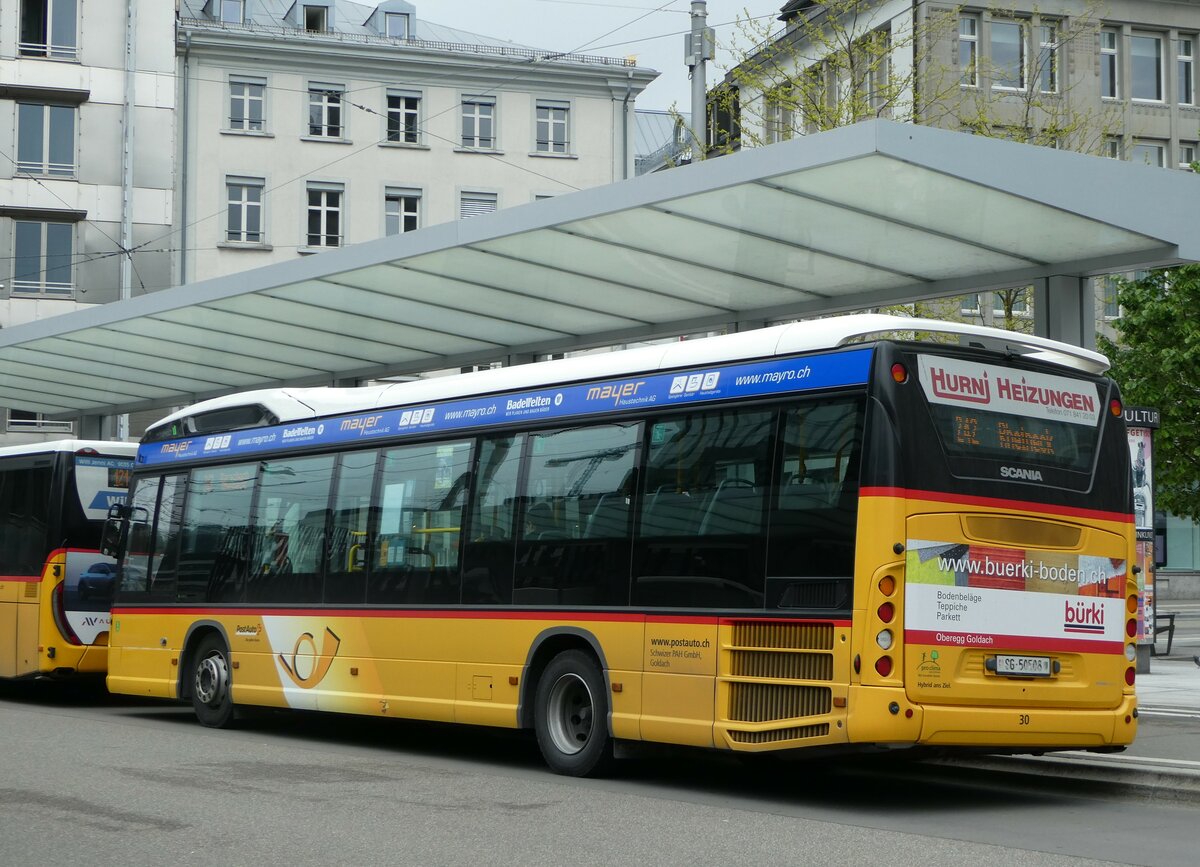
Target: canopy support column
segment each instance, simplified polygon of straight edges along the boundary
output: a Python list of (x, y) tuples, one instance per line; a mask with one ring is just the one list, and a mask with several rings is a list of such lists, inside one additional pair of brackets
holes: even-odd
[(118, 416), (94, 415), (82, 415), (78, 421), (79, 438), (90, 440), (111, 440), (119, 438), (117, 427)]
[(1090, 280), (1076, 275), (1056, 275), (1044, 279), (1034, 286), (1034, 331), (1036, 335), (1091, 349), (1096, 347), (1096, 338), (1094, 302), (1090, 289)]

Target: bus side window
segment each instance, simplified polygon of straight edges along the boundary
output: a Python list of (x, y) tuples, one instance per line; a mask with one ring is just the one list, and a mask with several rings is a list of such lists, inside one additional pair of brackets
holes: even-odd
[[(807, 400), (786, 409), (783, 420), (781, 476), (775, 506), (771, 514), (767, 569), (769, 606), (806, 607), (842, 607), (850, 604), (849, 591), (853, 571), (857, 518), (858, 477), (863, 425), (862, 398)], [(823, 583), (797, 579), (826, 579)]]
[(460, 596), (460, 546), (472, 448), (470, 440), (405, 446), (384, 451), (380, 472), (379, 531), (369, 568), (367, 601), (373, 603), (458, 603)]
[(376, 472), (378, 451), (346, 453), (340, 456), (327, 549), (327, 560), (324, 587), (324, 601), (328, 603), (360, 603), (365, 602), (370, 549), (378, 532), (378, 509), (372, 507), (371, 498)]
[(317, 602), (321, 600), (325, 531), (334, 461), (332, 455), (274, 460), (262, 464), (253, 521), (250, 533), (251, 547), (246, 585), (246, 601), (290, 603)]
[(515, 515), (517, 504), (516, 492), (522, 455), (526, 440), (525, 434), (480, 439), (474, 470), (474, 487), (468, 534), (464, 543), (462, 601), (469, 604), (511, 604), (512, 597), (514, 561)]
[(631, 506), (634, 494), (641, 424), (628, 422), (548, 431), (531, 435), (524, 506), (518, 542), (513, 602), (528, 604), (602, 605), (627, 604)]
[(762, 608), (765, 570), (765, 505), (770, 489), (769, 469), (777, 414), (771, 410), (710, 410), (652, 420), (638, 533), (634, 546), (632, 601), (636, 606)]

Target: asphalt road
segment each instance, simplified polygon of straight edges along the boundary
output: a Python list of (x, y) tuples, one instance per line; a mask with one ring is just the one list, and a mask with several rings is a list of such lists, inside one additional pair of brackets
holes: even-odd
[[(0, 688), (0, 727), (7, 745), (0, 763), (0, 865), (138, 865), (477, 864), (815, 864), (846, 863), (1055, 865), (1088, 863), (1193, 864), (1200, 803), (1126, 795), (1119, 786), (1050, 776), (1012, 778), (985, 771), (887, 761), (832, 765), (792, 764), (749, 769), (719, 753), (691, 752), (622, 762), (614, 778), (576, 781), (546, 772), (530, 738), (507, 732), (310, 714), (257, 715), (236, 731), (203, 730), (184, 707), (35, 686)], [(1174, 725), (1168, 720), (1143, 723), (1143, 735)]]

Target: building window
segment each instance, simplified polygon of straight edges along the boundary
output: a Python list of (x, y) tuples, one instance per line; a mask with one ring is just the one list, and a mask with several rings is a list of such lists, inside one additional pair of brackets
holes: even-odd
[(258, 78), (241, 78), (231, 77), (229, 86), (230, 90), (230, 130), (260, 131), (264, 130), (264, 109), (266, 80)]
[(19, 103), (18, 108), (18, 171), (33, 174), (72, 178), (75, 174), (75, 122), (76, 108), (72, 106), (61, 106), (32, 103)]
[(1197, 142), (1181, 142), (1179, 148), (1179, 168), (1188, 170), (1192, 170), (1192, 165), (1197, 159)]
[(1117, 30), (1110, 28), (1104, 28), (1100, 35), (1101, 69), (1101, 95), (1105, 98), (1119, 98), (1119, 66), (1118, 43), (1119, 34)]
[(1150, 101), (1163, 101), (1163, 49), (1161, 36), (1134, 34), (1131, 38), (1131, 74), (1132, 80), (1131, 95), (1134, 99)]
[(981, 305), (980, 299), (981, 297), (979, 293), (975, 293), (962, 296), (960, 307), (960, 314), (966, 316), (976, 316), (980, 313)]
[(978, 36), (979, 20), (977, 15), (962, 15), (959, 21), (959, 62), (962, 72), (961, 84), (971, 86), (977, 86), (978, 60)]
[(460, 218), (463, 219), (493, 212), (498, 209), (498, 197), (496, 193), (476, 192), (462, 192), (460, 199)]
[(402, 13), (385, 13), (385, 34), (389, 37), (399, 39), (410, 39), (410, 15)]
[(495, 101), (491, 99), (473, 97), (462, 99), (462, 146), (466, 148), (480, 148), (493, 149), (495, 145)]
[(1110, 137), (1106, 139), (1105, 145), (1104, 156), (1114, 159), (1123, 159), (1124, 153), (1123, 140), (1119, 137)]
[(419, 212), (421, 197), (420, 190), (388, 188), (385, 192), (385, 235), (395, 235), (416, 230), (419, 226)]
[(868, 101), (871, 108), (878, 115), (888, 107), (892, 98), (890, 86), (890, 67), (892, 51), (892, 42), (890, 29), (882, 29), (874, 32), (871, 41), (867, 44), (870, 67), (868, 71)]
[(231, 177), (226, 180), (227, 196), (227, 225), (226, 240), (230, 242), (259, 244), (263, 242), (263, 204), (265, 181), (261, 178), (251, 178)]
[(764, 141), (769, 144), (789, 140), (794, 136), (794, 112), (792, 107), (794, 98), (790, 88), (786, 88), (765, 97), (764, 124)]
[(327, 7), (323, 6), (303, 6), (304, 24), (304, 30), (311, 32), (324, 32), (328, 30), (328, 23), (327, 19), (328, 11)]
[(224, 23), (242, 24), (244, 20), (244, 0), (219, 0), (219, 11), (218, 9), (219, 20)]
[(1026, 85), (1026, 23), (1021, 21), (1005, 21), (993, 19), (990, 24), (990, 55), (993, 88), (1002, 89), (1023, 90)]
[(71, 433), (73, 429), (73, 422), (67, 421), (46, 419), (42, 413), (15, 409), (9, 409), (7, 419), (7, 432), (58, 432)]
[(1028, 301), (1028, 289), (1012, 289), (1010, 290), (1000, 290), (992, 292), (993, 310), (993, 315), (1002, 317), (1006, 316), (1005, 304), (1006, 300), (1011, 301), (1011, 311), (1013, 316), (1025, 316), (1029, 314)]
[(344, 193), (344, 185), (338, 184), (310, 183), (307, 187), (307, 247), (338, 247), (342, 245), (343, 233), (342, 204)]
[(1039, 90), (1044, 93), (1055, 93), (1059, 90), (1058, 71), (1059, 58), (1058, 33), (1057, 24), (1040, 24), (1039, 29), (1039, 49), (1037, 74)]
[(543, 153), (564, 154), (569, 153), (569, 103), (559, 101), (537, 100), (535, 105), (536, 121), (536, 152)]
[(319, 84), (309, 84), (309, 135), (316, 137), (339, 138), (343, 137), (342, 107), (343, 87), (339, 85)]
[(18, 50), (21, 55), (62, 59), (77, 59), (77, 0), (21, 0), (19, 43)]
[(75, 226), (71, 223), (14, 221), (15, 250), (12, 291), (14, 295), (31, 295), (62, 298), (73, 297), (73, 253)]
[(390, 142), (416, 144), (420, 140), (419, 117), (421, 99), (419, 94), (403, 92), (387, 92), (386, 140)]
[(1158, 167), (1164, 167), (1164, 161), (1165, 147), (1163, 143), (1143, 141), (1135, 141), (1131, 150), (1131, 161), (1137, 164), (1143, 164)]
[(1118, 299), (1118, 287), (1117, 278), (1111, 275), (1105, 275), (1097, 278), (1100, 283), (1104, 318), (1110, 320), (1120, 318), (1120, 309)]
[(1183, 105), (1195, 105), (1195, 82), (1193, 57), (1194, 41), (1192, 37), (1180, 37), (1178, 41), (1177, 54), (1178, 89), (1178, 102)]

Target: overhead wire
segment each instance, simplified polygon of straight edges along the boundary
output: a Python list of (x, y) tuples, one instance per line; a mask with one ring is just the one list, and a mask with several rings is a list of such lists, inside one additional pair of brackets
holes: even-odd
[[(119, 249), (85, 254), (73, 254), (74, 264), (82, 264), (117, 256), (128, 256), (133, 266), (133, 253), (195, 252), (221, 248), (192, 246), (187, 249), (172, 247), (150, 249), (150, 246), (224, 214), (226, 206), (218, 210), (126, 249), (91, 219), (82, 220), (93, 226)], [(685, 30), (597, 46), (592, 44), (659, 12), (685, 12), (666, 8), (680, 0), (669, 0), (655, 8), (593, 4), (613, 8), (624, 8), (644, 10), (643, 14), (588, 41), (568, 52), (550, 52), (518, 62), (533, 65), (570, 56), (586, 49), (605, 50), (665, 38), (690, 32)], [(370, 142), (337, 158), (263, 190), (264, 195), (278, 191), (381, 144), (389, 143), (387, 137)], [(510, 167), (574, 190), (579, 188), (562, 179), (553, 177), (506, 159), (500, 154), (480, 150), (475, 153)], [(451, 144), (459, 144), (455, 140), (431, 131), (428, 127), (429, 122), (461, 108), (460, 103), (424, 117), (418, 128), (423, 135)], [(510, 76), (472, 95), (485, 96), (494, 94), (501, 88), (518, 82), (530, 75), (531, 71)], [(344, 100), (347, 105), (385, 120), (388, 115), (353, 100)], [(373, 82), (360, 88), (349, 88), (339, 92), (342, 96), (363, 91), (374, 91), (387, 86), (385, 82)], [(273, 84), (262, 84), (266, 89), (294, 93), (311, 93), (311, 88), (296, 88)], [(26, 174), (28, 178), (36, 182), (67, 207), (72, 207), (35, 176)], [(447, 78), (462, 78), (457, 72), (422, 77), (422, 82)], [(749, 20), (774, 17), (773, 14), (739, 19), (711, 26), (722, 27)], [(191, 80), (222, 85), (227, 83), (225, 79), (214, 79), (197, 76)], [(506, 61), (503, 67), (498, 62), (492, 65), (492, 69), (510, 68), (514, 61)], [(278, 248), (299, 249), (308, 245), (273, 245)], [(134, 271), (144, 292), (145, 284), (134, 265)], [(539, 0), (575, 5), (566, 0)], [(0, 149), (0, 153), (16, 165), (9, 155)], [(174, 77), (174, 73), (152, 73)]]

